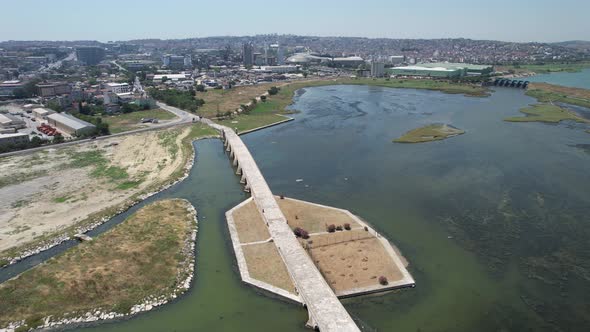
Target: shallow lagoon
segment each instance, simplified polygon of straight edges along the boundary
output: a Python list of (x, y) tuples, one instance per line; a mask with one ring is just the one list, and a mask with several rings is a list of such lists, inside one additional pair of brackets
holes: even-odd
[[(489, 98), (476, 98), (425, 91), (355, 86), (330, 86), (301, 90), (293, 107), (301, 111), (293, 122), (243, 136), (275, 193), (349, 209), (365, 219), (394, 242), (408, 259), (418, 287), (385, 295), (344, 300), (346, 307), (365, 330), (442, 331), (552, 330), (556, 325), (571, 331), (588, 330), (588, 301), (582, 297), (589, 292), (588, 283), (578, 272), (587, 272), (590, 200), (589, 175), (590, 155), (573, 145), (590, 143), (590, 137), (582, 128), (538, 123), (506, 123), (502, 119), (520, 114), (517, 109), (535, 101), (518, 89), (500, 88)], [(89, 329), (121, 331), (301, 331), (307, 317), (304, 308), (265, 296), (240, 283), (233, 257), (223, 213), (246, 197), (218, 140), (197, 141), (197, 162), (187, 180), (147, 201), (165, 197), (188, 198), (199, 210), (196, 280), (189, 293), (176, 302), (126, 321), (101, 324)], [(392, 139), (409, 130), (430, 123), (448, 123), (466, 130), (466, 134), (443, 141), (409, 145), (392, 143)]]

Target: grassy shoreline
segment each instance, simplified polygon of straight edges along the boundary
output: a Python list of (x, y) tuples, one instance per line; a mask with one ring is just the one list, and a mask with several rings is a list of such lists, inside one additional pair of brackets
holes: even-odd
[(590, 108), (590, 90), (588, 89), (569, 87), (545, 83), (531, 83), (527, 90), (526, 95), (536, 98), (540, 102), (550, 103), (555, 102), (560, 102), (583, 107)]
[(166, 299), (186, 289), (187, 281), (192, 277), (196, 213), (187, 200), (172, 199), (155, 202), (142, 208), (120, 224), (89, 242), (83, 243), (0, 285), (0, 327), (5, 327), (12, 322), (25, 322), (21, 330), (40, 327), (48, 316), (53, 323), (77, 317), (89, 317), (86, 313), (99, 311), (109, 313), (108, 317), (127, 314), (140, 311), (138, 306), (147, 300)]
[[(281, 86), (279, 92), (275, 95), (268, 95), (265, 102), (259, 101), (251, 112), (247, 114), (243, 113), (232, 118), (218, 121), (218, 123), (237, 129), (242, 132), (284, 121), (284, 117), (279, 116), (297, 112), (292, 110), (287, 110), (287, 107), (293, 103), (293, 99), (297, 91), (304, 88), (312, 87), (338, 85), (358, 85), (375, 86), (391, 88), (399, 88), (429, 90), (452, 94), (461, 94), (473, 97), (484, 97), (489, 96), (489, 90), (484, 87), (441, 80), (417, 79), (384, 79), (362, 78), (334, 78), (329, 79), (298, 81)], [(259, 96), (250, 96), (249, 100), (245, 98), (244, 102), (248, 102), (253, 98)]]
[(590, 123), (590, 120), (585, 119), (566, 109), (552, 104), (540, 103), (542, 104), (536, 104), (522, 108), (519, 110), (527, 116), (505, 118), (504, 121), (511, 122), (535, 122), (558, 123), (565, 120), (569, 120), (582, 123)]

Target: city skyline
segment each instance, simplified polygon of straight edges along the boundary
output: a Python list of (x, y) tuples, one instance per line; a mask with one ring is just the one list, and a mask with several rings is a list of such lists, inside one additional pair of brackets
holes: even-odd
[[(417, 39), (460, 38), (522, 42), (552, 42), (589, 39), (585, 32), (590, 31), (590, 22), (583, 17), (590, 9), (590, 3), (568, 0), (559, 2), (526, 0), (515, 4), (504, 0), (495, 1), (492, 6), (472, 3), (464, 0), (451, 0), (443, 4), (433, 1), (420, 1), (414, 4), (397, 1), (369, 0), (360, 4), (349, 1), (328, 1), (320, 3), (302, 0), (295, 7), (291, 4), (271, 3), (259, 0), (250, 1), (246, 4), (236, 1), (229, 1), (220, 9), (216, 3), (196, 3), (185, 0), (170, 0), (164, 4), (151, 1), (118, 2), (111, 0), (106, 0), (99, 3), (91, 3), (63, 0), (49, 3), (26, 0), (3, 5), (5, 12), (20, 13), (24, 11), (33, 24), (22, 24), (22, 15), (5, 16), (0, 23), (0, 41), (13, 40), (97, 40), (102, 42), (149, 38), (170, 39), (217, 36), (246, 36), (272, 33), (317, 36)], [(358, 15), (363, 11), (370, 15)]]

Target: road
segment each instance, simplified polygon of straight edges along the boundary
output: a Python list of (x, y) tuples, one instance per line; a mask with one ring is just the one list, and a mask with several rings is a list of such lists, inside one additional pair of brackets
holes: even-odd
[(47, 66), (41, 67), (39, 71), (40, 73), (47, 72), (53, 69), (57, 69), (61, 67), (64, 61), (71, 61), (75, 59), (75, 52), (72, 52), (65, 58), (49, 64)]
[(35, 148), (4, 153), (0, 154), (0, 157), (5, 157), (17, 155), (23, 155), (50, 148), (57, 148), (79, 144), (94, 141), (101, 140), (144, 132), (178, 126), (192, 123), (200, 119), (198, 116), (174, 107), (167, 105), (163, 103), (157, 102), (158, 106), (165, 110), (175, 114), (177, 118), (165, 123), (152, 124), (152, 125), (146, 128), (142, 128), (105, 136), (100, 136), (93, 139), (84, 139), (66, 142), (58, 144), (43, 146)]

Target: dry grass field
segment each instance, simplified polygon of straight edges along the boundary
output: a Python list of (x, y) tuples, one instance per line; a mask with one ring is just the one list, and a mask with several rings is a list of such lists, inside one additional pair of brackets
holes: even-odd
[(268, 229), (263, 220), (253, 200), (233, 212), (233, 217), (238, 233), (240, 243), (246, 243), (267, 240), (270, 236)]
[(68, 312), (72, 316), (80, 315), (90, 310), (97, 309), (127, 313), (133, 305), (139, 303), (148, 296), (154, 295), (158, 296), (168, 294), (186, 277), (184, 270), (190, 250), (190, 235), (195, 226), (193, 216), (186, 210), (191, 206), (188, 201), (175, 199), (156, 202), (142, 208), (124, 222), (99, 236), (92, 241), (83, 243), (0, 285), (0, 329), (11, 321), (25, 320), (29, 328), (39, 326), (42, 318), (48, 316), (61, 317)]
[(345, 223), (349, 223), (353, 229), (361, 226), (353, 220), (349, 215), (341, 211), (286, 198), (287, 199), (281, 199), (277, 197), (277, 201), (291, 228), (299, 227), (302, 228), (310, 233), (325, 232), (328, 225), (333, 224), (337, 226), (339, 225), (343, 226)]
[(287, 270), (273, 241), (268, 243), (264, 243), (251, 245), (243, 245), (242, 249), (248, 266), (248, 270), (252, 278), (265, 282), (269, 284), (285, 290), (291, 293), (295, 294), (295, 288)]

